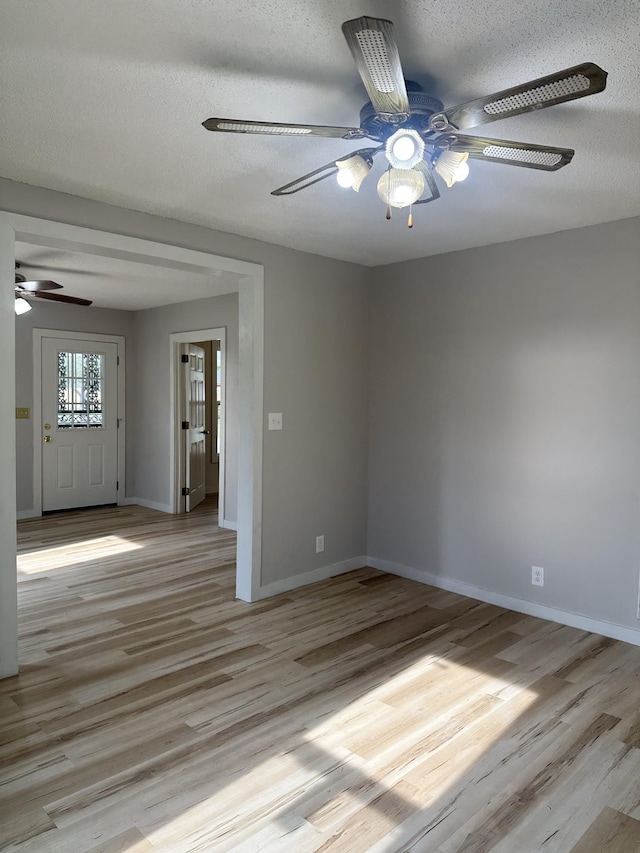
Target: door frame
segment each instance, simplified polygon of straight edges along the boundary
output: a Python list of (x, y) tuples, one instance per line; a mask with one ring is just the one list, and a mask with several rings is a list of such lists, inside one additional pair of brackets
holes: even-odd
[(43, 445), (41, 439), (42, 411), (42, 338), (54, 338), (70, 340), (84, 340), (97, 343), (115, 343), (117, 347), (117, 411), (118, 425), (117, 448), (117, 506), (123, 505), (125, 492), (126, 434), (125, 401), (125, 337), (100, 334), (33, 328), (33, 513), (29, 514), (35, 517), (42, 516), (42, 453)]
[[(239, 424), (238, 493), (238, 533), (236, 587), (236, 597), (249, 602), (261, 598), (262, 536), (262, 509), (264, 404), (264, 268), (262, 264), (167, 243), (0, 210), (0, 277), (5, 287), (0, 292), (0, 351), (4, 356), (0, 361), (0, 386), (11, 400), (14, 396), (15, 366), (13, 288), (16, 241), (134, 260), (179, 269), (184, 268), (214, 275), (219, 271), (231, 273), (237, 281), (236, 290), (239, 294)], [(0, 654), (0, 677), (17, 672), (17, 614), (15, 545), (8, 546), (0, 556)], [(9, 438), (0, 460), (10, 471), (0, 487), (0, 533), (15, 532), (16, 508), (15, 485), (15, 414), (7, 408), (0, 413), (0, 424)]]
[(182, 393), (181, 344), (213, 340), (219, 340), (221, 344), (221, 362), (222, 384), (220, 416), (219, 490), (218, 495), (218, 526), (237, 530), (237, 523), (227, 521), (225, 516), (226, 472), (226, 326), (208, 329), (174, 333), (170, 333), (170, 402), (171, 446), (173, 450), (170, 460), (171, 512), (178, 514), (184, 512), (181, 490), (186, 464), (184, 448), (181, 412)]

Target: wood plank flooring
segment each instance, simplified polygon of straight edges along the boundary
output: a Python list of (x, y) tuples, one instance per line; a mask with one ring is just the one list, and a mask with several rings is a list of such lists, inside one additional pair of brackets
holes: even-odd
[(235, 534), (217, 528), (210, 506), (176, 518), (133, 506), (59, 514), (19, 523), (20, 676), (0, 682), (0, 849), (36, 853), (184, 853), (212, 851), (483, 853), (587, 853), (640, 851), (640, 648), (515, 613), (367, 569), (251, 605), (234, 600)]

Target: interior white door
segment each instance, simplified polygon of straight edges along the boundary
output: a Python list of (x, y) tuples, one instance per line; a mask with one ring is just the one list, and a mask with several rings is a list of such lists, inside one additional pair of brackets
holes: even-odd
[(188, 513), (204, 500), (206, 493), (206, 437), (207, 433), (205, 417), (206, 413), (205, 380), (205, 349), (192, 343), (183, 345), (187, 354), (185, 382), (186, 421), (188, 425), (184, 431), (186, 435), (186, 461), (185, 470), (186, 478), (185, 501), (185, 509)]
[(207, 492), (220, 494), (220, 471), (218, 445), (218, 427), (220, 406), (221, 388), (220, 377), (221, 373), (220, 366), (221, 341), (212, 339), (210, 358), (207, 363), (206, 390), (207, 395), (206, 406), (207, 428), (209, 432), (207, 446), (208, 469), (207, 474)]
[(42, 510), (47, 511), (110, 504), (117, 502), (118, 449), (117, 374), (117, 344), (92, 341), (42, 337)]

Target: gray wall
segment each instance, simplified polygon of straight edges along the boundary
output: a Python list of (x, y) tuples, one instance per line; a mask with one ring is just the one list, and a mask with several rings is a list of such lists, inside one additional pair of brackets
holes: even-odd
[[(367, 270), (361, 267), (207, 229), (203, 227), (86, 200), (56, 192), (0, 179), (1, 208), (13, 212), (143, 238), (262, 264), (265, 274), (264, 385), (264, 411), (283, 411), (284, 431), (265, 432), (263, 465), (262, 580), (264, 584), (308, 572), (318, 567), (366, 554), (367, 414)], [(326, 552), (315, 555), (315, 534), (326, 534)]]
[[(126, 357), (127, 456), (132, 457), (134, 434), (129, 415), (135, 396), (132, 380), (131, 366), (135, 357), (133, 326), (134, 313), (130, 312), (68, 305), (58, 305), (32, 300), (33, 307), (31, 311), (15, 318), (16, 341), (16, 406), (29, 407), (31, 411), (31, 419), (15, 420), (16, 435), (17, 471), (17, 511), (27, 511), (33, 508), (33, 330), (37, 328), (124, 336)], [(125, 494), (131, 494), (131, 471), (128, 470), (125, 487)]]
[(14, 424), (15, 374), (13, 368), (15, 346), (14, 341), (14, 230), (0, 222), (0, 399), (2, 403), (0, 410), (0, 490), (0, 679), (14, 674), (18, 671), (17, 626), (17, 597), (15, 499), (15, 458)]
[(170, 417), (170, 334), (225, 326), (227, 330), (226, 393), (226, 435), (225, 514), (226, 520), (237, 522), (238, 448), (238, 351), (239, 344), (238, 293), (188, 302), (135, 312), (136, 358), (134, 366), (134, 384), (137, 390), (134, 406), (135, 438), (134, 469), (132, 492), (136, 497), (167, 505), (171, 503), (168, 461), (172, 455)]
[[(370, 270), (186, 224), (0, 180), (2, 206), (12, 211), (189, 247), (265, 265), (265, 411), (283, 411), (284, 429), (264, 436), (263, 584), (367, 553), (367, 488), (369, 492), (368, 554), (498, 592), (635, 628), (640, 556), (640, 284), (640, 220), (635, 219)], [(155, 364), (168, 366), (168, 332), (219, 324), (188, 305), (143, 312), (135, 323), (135, 351), (143, 347), (132, 386), (140, 390), (127, 415), (143, 448), (156, 426), (152, 400)], [(145, 459), (135, 462), (131, 494), (159, 501), (168, 488), (156, 463), (167, 447), (168, 423), (162, 422)], [(546, 568), (545, 588), (530, 586), (531, 564)], [(325, 533), (326, 553), (314, 555), (314, 537)]]
[[(309, 257), (279, 276), (267, 275), (268, 284), (265, 306), (265, 411), (283, 412), (283, 431), (265, 432), (263, 530), (263, 581), (267, 583), (286, 576), (272, 556), (279, 553), (286, 567), (308, 566), (311, 551), (311, 568), (366, 554), (367, 437), (368, 429), (367, 349), (366, 344), (367, 292), (364, 281), (365, 270), (317, 257)], [(325, 534), (325, 552), (315, 556), (315, 536)]]
[[(369, 493), (368, 551), (370, 555), (509, 595), (637, 629), (638, 571), (640, 560), (640, 219), (628, 220), (380, 268), (373, 273), (371, 329)], [(531, 587), (531, 565), (545, 567), (545, 588)]]

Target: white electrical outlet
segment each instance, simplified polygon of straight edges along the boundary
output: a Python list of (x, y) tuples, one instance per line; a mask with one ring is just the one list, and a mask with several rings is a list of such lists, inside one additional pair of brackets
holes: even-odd
[(532, 585), (540, 586), (544, 586), (544, 568), (535, 566), (532, 566), (532, 579), (531, 581)]
[(320, 553), (324, 551), (325, 546), (324, 539), (324, 535), (320, 535), (316, 536), (316, 553)]

